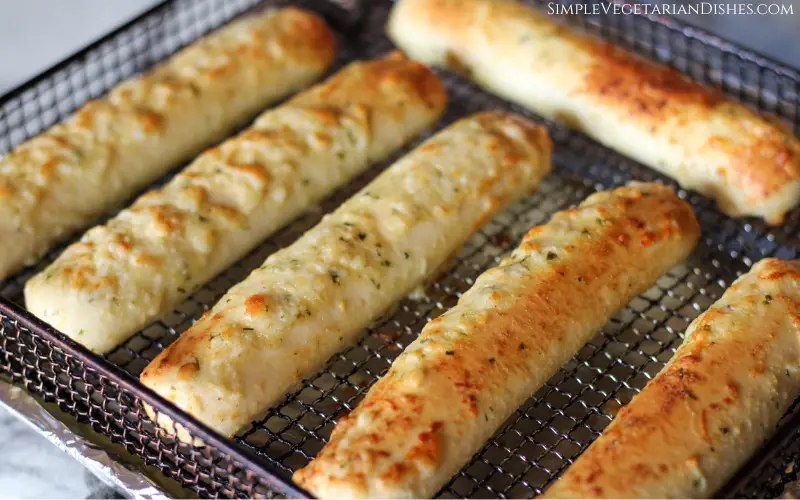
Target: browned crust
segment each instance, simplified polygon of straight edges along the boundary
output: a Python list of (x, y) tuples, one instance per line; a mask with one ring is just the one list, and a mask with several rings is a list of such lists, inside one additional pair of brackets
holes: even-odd
[[(552, 152), (553, 146), (546, 129), (526, 119), (519, 115), (511, 113), (494, 111), (483, 111), (472, 116), (479, 123), (488, 129), (493, 130), (498, 130), (507, 125), (517, 127), (521, 131), (525, 138), (525, 143), (533, 145), (549, 157)], [(501, 132), (494, 135), (499, 141), (491, 146), (495, 149), (499, 149), (505, 145), (505, 149), (514, 150), (513, 143)], [(513, 154), (509, 153), (506, 157), (506, 163), (517, 163), (522, 157), (518, 154)], [(503, 140), (503, 146), (498, 142)]]
[[(364, 401), (335, 427), (329, 443), (311, 464), (293, 475), (294, 482), (318, 494), (346, 491), (367, 497), (380, 493), (368, 489), (368, 480), (377, 478), (386, 490), (409, 494), (416, 491), (429, 469), (442, 467), (445, 455), (484, 423), (497, 402), (512, 384), (528, 380), (543, 380), (561, 364), (544, 354), (563, 342), (575, 318), (596, 316), (594, 297), (613, 296), (620, 302), (650, 285), (648, 280), (633, 280), (637, 288), (631, 291), (624, 284), (632, 262), (644, 262), (646, 276), (655, 278), (662, 268), (687, 254), (699, 237), (699, 226), (689, 206), (663, 185), (648, 184), (597, 194), (586, 203), (596, 203), (602, 222), (579, 246), (560, 248), (550, 267), (530, 274), (523, 285), (511, 291), (495, 291), (490, 298), (497, 307), (474, 317), (456, 307), (447, 314), (463, 313), (470, 318), (466, 334), (443, 346), (438, 342), (452, 332), (452, 324), (437, 318), (426, 325), (415, 345), (425, 344), (425, 354), (413, 376), (419, 375), (421, 388), (407, 389), (416, 384), (411, 374), (398, 372), (395, 365), (369, 392)], [(526, 252), (544, 251), (548, 247), (540, 237), (553, 229), (541, 225), (528, 231), (519, 248)], [(360, 418), (368, 418), (370, 433), (356, 435), (356, 441), (341, 442), (355, 429)], [(581, 207), (556, 214), (553, 224), (572, 217), (581, 211)], [(407, 445), (409, 450), (399, 461), (392, 460), (392, 452)], [(530, 359), (542, 355), (543, 364), (532, 369)], [(499, 273), (509, 260), (487, 273)], [(613, 314), (613, 306), (603, 313)]]
[[(429, 69), (420, 63), (408, 60), (400, 52), (393, 52), (382, 58), (354, 63), (322, 83), (288, 101), (287, 106), (318, 107), (318, 117), (322, 120), (329, 119), (334, 122), (337, 113), (354, 103), (369, 115), (371, 107), (381, 107), (380, 115), (400, 119), (404, 117), (409, 107), (425, 107), (435, 117), (444, 109), (447, 99), (445, 88), (437, 76)], [(141, 374), (141, 380), (146, 383), (147, 379), (160, 377), (163, 372), (191, 357), (197, 346), (209, 337), (221, 318), (220, 314), (197, 322), (203, 329), (193, 328), (186, 332), (168, 348), (160, 353)], [(387, 95), (391, 95), (392, 103), (386, 101)], [(251, 130), (242, 135), (257, 133)], [(530, 130), (528, 134), (537, 134)]]
[[(289, 6), (278, 10), (268, 9), (245, 16), (245, 19), (254, 18), (277, 13), (279, 22), (275, 25), (269, 26), (269, 31), (262, 29), (251, 32), (251, 41), (263, 42), (263, 45), (249, 43), (240, 45), (234, 49), (237, 54), (268, 62), (272, 59), (266, 44), (275, 43), (280, 47), (287, 60), (311, 66), (323, 70), (331, 66), (336, 54), (336, 41), (333, 33), (327, 25), (323, 18), (313, 12)], [(212, 79), (236, 67), (235, 62), (216, 69), (206, 75)], [(297, 43), (297, 33), (302, 33), (304, 38), (303, 43)]]
[(193, 359), (192, 355), (195, 351), (198, 345), (208, 338), (211, 330), (215, 328), (217, 323), (222, 319), (222, 315), (218, 313), (209, 318), (207, 312), (197, 321), (206, 327), (201, 330), (194, 328), (188, 330), (166, 349), (157, 355), (153, 360), (143, 371), (140, 376), (142, 383), (146, 385), (149, 378), (159, 378), (164, 371), (174, 367), (180, 367), (186, 359)]
[[(380, 59), (358, 63), (349, 67), (318, 86), (295, 97), (288, 105), (309, 106), (321, 122), (335, 124), (351, 103), (360, 103), (362, 113), (369, 113), (371, 105), (381, 107), (381, 116), (391, 116), (399, 120), (403, 118), (406, 107), (424, 106), (437, 115), (445, 108), (447, 96), (443, 85), (436, 75), (422, 64), (408, 60), (397, 51)], [(195, 219), (197, 212), (211, 218), (221, 218), (232, 224), (240, 224), (247, 216), (235, 208), (211, 202), (205, 187), (188, 182), (187, 186), (197, 203), (197, 207), (181, 208), (172, 204), (150, 204), (148, 200), (157, 194), (156, 190), (143, 195), (129, 210), (149, 218), (154, 231), (164, 237), (173, 237), (184, 232), (189, 221)], [(71, 247), (66, 251), (82, 264), (79, 276), (76, 269), (55, 267), (52, 278), (69, 281), (75, 289), (93, 290), (110, 283), (98, 271), (94, 260), (95, 248)], [(262, 164), (238, 164), (221, 156), (219, 146), (206, 151), (205, 155), (217, 155), (219, 168), (231, 169), (259, 179), (266, 189), (269, 178)], [(265, 134), (275, 133), (252, 128), (245, 131), (229, 142), (265, 139)], [(300, 17), (293, 21), (315, 25), (321, 20), (296, 9), (288, 9)], [(153, 262), (153, 256), (135, 248), (142, 263)], [(184, 171), (177, 176), (192, 179), (200, 176), (196, 172)], [(382, 99), (388, 92), (393, 96), (394, 104), (390, 105)], [(123, 242), (124, 254), (134, 250), (129, 242)], [(213, 232), (209, 231), (208, 239), (214, 238)]]
[[(800, 261), (786, 262), (767, 258), (753, 271), (756, 275), (731, 287), (725, 294), (744, 292), (737, 302), (722, 306), (714, 305), (694, 322), (687, 333), (687, 339), (668, 364), (616, 417), (604, 432), (548, 492), (548, 497), (613, 497), (663, 494), (667, 490), (681, 498), (683, 485), (669, 485), (672, 479), (699, 471), (704, 483), (721, 483), (724, 479), (714, 467), (714, 453), (725, 453), (740, 433), (764, 433), (762, 428), (749, 429), (747, 422), (754, 418), (753, 426), (759, 426), (764, 405), (773, 406), (772, 398), (781, 398), (779, 394), (752, 394), (753, 380), (765, 375), (765, 379), (791, 376), (787, 368), (764, 374), (768, 351), (774, 347), (785, 320), (800, 334), (800, 311), (797, 297), (780, 292), (780, 282), (792, 283), (785, 288), (796, 289), (800, 281)], [(742, 312), (764, 318), (757, 328), (721, 329), (719, 320)], [(771, 282), (778, 291), (762, 295), (748, 291), (756, 280), (761, 282), (760, 288), (768, 290)], [(786, 348), (795, 350), (798, 340), (795, 336)], [(749, 453), (733, 444), (736, 453)], [(702, 464), (711, 464), (708, 469), (702, 471)], [(760, 403), (758, 399), (769, 399), (768, 403)], [(705, 494), (712, 494), (715, 488), (711, 487)], [(658, 489), (647, 492), (656, 483)], [(777, 412), (776, 421), (783, 412)]]
[[(283, 47), (289, 51), (295, 51), (294, 57), (306, 63), (314, 62), (321, 68), (327, 68), (333, 61), (335, 57), (336, 45), (334, 35), (322, 18), (314, 13), (293, 7), (288, 7), (282, 10), (287, 19), (287, 26), (281, 39)], [(296, 50), (297, 45), (295, 41), (297, 33), (303, 33), (305, 39), (304, 50), (300, 51)]]
[(350, 101), (381, 103), (387, 94), (392, 95), (394, 100), (404, 103), (395, 110), (397, 118), (403, 116), (403, 107), (422, 105), (439, 113), (445, 108), (447, 96), (443, 83), (433, 72), (421, 63), (408, 60), (400, 51), (394, 51), (381, 58), (357, 63), (338, 73), (321, 84), (291, 99), (290, 104), (303, 105), (324, 104), (329, 102), (346, 103)]
[(630, 114), (653, 118), (669, 116), (670, 109), (688, 105), (700, 109), (710, 110), (726, 102), (723, 95), (716, 90), (709, 89), (686, 77), (673, 68), (648, 61), (614, 45), (561, 28), (564, 36), (571, 37), (587, 51), (591, 52), (596, 61), (585, 75), (585, 92), (602, 98), (625, 108)]
[[(569, 44), (578, 56), (588, 54), (593, 62), (582, 72), (582, 85), (575, 95), (623, 114), (630, 121), (637, 123), (655, 135), (670, 134), (671, 128), (694, 121), (724, 121), (730, 130), (724, 135), (715, 135), (693, 151), (687, 151), (684, 160), (690, 164), (712, 155), (724, 154), (728, 163), (716, 172), (743, 194), (750, 207), (756, 207), (764, 201), (779, 195), (786, 186), (800, 181), (800, 142), (787, 127), (772, 116), (760, 116), (742, 105), (726, 99), (720, 91), (702, 86), (671, 67), (648, 61), (630, 52), (562, 25), (514, 1), (497, 0), (403, 0), (392, 15), (404, 15), (424, 35), (450, 48), (444, 61), (435, 61), (461, 73), (470, 74), (469, 65), (464, 61), (474, 46), (492, 44), (497, 50), (496, 57), (520, 57), (520, 64), (524, 64), (524, 43), (533, 44), (557, 37)], [(526, 40), (511, 39), (507, 27), (523, 24), (530, 30)], [(740, 215), (722, 193), (711, 192), (707, 193), (719, 198), (723, 210), (735, 215)], [(783, 212), (763, 215), (772, 225), (783, 221)], [(678, 141), (673, 135), (667, 139), (675, 145)], [(571, 64), (568, 60), (551, 64)]]
[[(730, 116), (739, 133), (736, 140), (719, 136), (712, 137), (701, 149), (723, 153), (731, 160), (724, 175), (750, 193), (752, 203), (770, 197), (787, 184), (800, 179), (800, 144), (783, 123), (768, 117), (763, 118), (741, 105), (728, 100), (716, 89), (709, 89), (690, 79), (671, 67), (650, 62), (608, 43), (574, 33), (567, 33), (595, 56), (597, 61), (586, 75), (584, 92), (609, 105), (625, 110), (629, 117), (650, 123), (654, 133), (658, 133), (659, 125), (674, 119), (687, 120), (689, 112), (692, 120), (707, 119), (713, 112)], [(737, 141), (742, 138), (750, 138), (745, 144)]]

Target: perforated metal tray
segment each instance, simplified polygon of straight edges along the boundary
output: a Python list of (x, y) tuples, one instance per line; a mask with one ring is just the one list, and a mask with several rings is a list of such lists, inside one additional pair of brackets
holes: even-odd
[[(333, 356), (324, 370), (308, 379), (275, 408), (230, 440), (219, 436), (139, 384), (136, 377), (151, 359), (269, 254), (289, 243), (387, 166), (378, 166), (328, 199), (317, 211), (303, 216), (198, 291), (166, 317), (148, 327), (101, 359), (23, 311), (23, 282), (56, 257), (65, 245), (54, 248), (37, 264), (0, 284), (0, 375), (52, 402), (202, 496), (306, 495), (291, 485), (290, 474), (307, 463), (320, 450), (338, 418), (354, 408), (367, 390), (428, 321), (450, 307), (481, 272), (499, 260), (530, 226), (545, 222), (554, 212), (575, 205), (595, 190), (611, 188), (632, 179), (664, 181), (694, 206), (704, 234), (694, 254), (623, 309), (542, 388), (526, 402), (440, 494), (446, 497), (528, 497), (538, 495), (605, 427), (618, 409), (650, 380), (674, 352), (688, 323), (717, 299), (734, 279), (762, 257), (796, 258), (800, 244), (800, 211), (794, 211), (782, 227), (771, 228), (756, 220), (733, 220), (720, 214), (709, 199), (679, 189), (672, 181), (573, 132), (484, 93), (459, 77), (442, 73), (450, 94), (450, 106), (438, 129), (460, 117), (485, 109), (512, 109), (547, 125), (555, 144), (554, 169), (536, 192), (487, 224), (468, 243), (422, 301), (403, 301), (396, 311), (369, 327), (360, 343)], [(290, 3), (286, 1), (228, 0), (173, 0), (160, 5), (61, 64), (0, 99), (0, 154), (66, 116), (89, 98), (100, 95), (119, 81), (140, 72), (216, 26), (249, 8)], [(663, 61), (757, 109), (777, 115), (797, 131), (800, 127), (800, 75), (794, 71), (668, 18), (604, 15), (587, 17), (575, 16), (563, 20), (656, 60)], [(791, 409), (773, 437), (719, 494), (771, 498), (782, 493), (786, 484), (796, 479), (800, 448), (800, 412)], [(290, 2), (322, 11), (340, 32), (340, 65), (351, 59), (376, 56), (392, 48), (382, 33), (390, 1), (318, 1)], [(173, 418), (208, 445), (203, 448), (188, 447), (157, 431), (141, 409), (142, 399)]]

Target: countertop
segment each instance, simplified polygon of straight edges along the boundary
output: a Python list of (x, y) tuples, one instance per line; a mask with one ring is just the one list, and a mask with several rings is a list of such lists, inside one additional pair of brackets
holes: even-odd
[[(158, 0), (0, 0), (0, 47), (13, 48), (0, 50), (0, 95), (68, 56), (158, 2)], [(118, 494), (103, 484), (78, 462), (52, 444), (10, 413), (0, 407), (0, 495), (5, 498), (116, 498)]]
[[(53, 64), (157, 2), (157, 0), (0, 0), (0, 47), (7, 48), (0, 51), (0, 94)], [(0, 493), (5, 497), (30, 498), (64, 498), (113, 497), (114, 492), (106, 488), (74, 460), (13, 416), (0, 409)], [(782, 2), (793, 7), (795, 15), (772, 17), (746, 16), (686, 16), (686, 21), (800, 69), (800, 44), (798, 40), (800, 21), (800, 0)]]
[(5, 498), (120, 498), (119, 494), (96, 478), (78, 462), (35, 432), (25, 423), (4, 409), (0, 409), (0, 494)]

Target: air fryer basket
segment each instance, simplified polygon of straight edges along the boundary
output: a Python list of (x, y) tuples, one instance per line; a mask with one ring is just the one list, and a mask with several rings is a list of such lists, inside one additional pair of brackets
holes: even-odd
[[(794, 210), (784, 226), (771, 228), (756, 220), (733, 220), (721, 214), (709, 199), (680, 189), (670, 180), (563, 127), (488, 95), (456, 75), (441, 73), (450, 93), (450, 106), (436, 130), (461, 117), (485, 109), (510, 109), (547, 125), (555, 144), (554, 169), (534, 194), (511, 207), (478, 231), (421, 301), (406, 300), (366, 330), (361, 342), (335, 355), (323, 370), (307, 379), (277, 406), (231, 439), (222, 438), (138, 383), (138, 372), (229, 289), (274, 251), (289, 244), (391, 162), (376, 167), (329, 198), (320, 208), (289, 225), (205, 286), (161, 320), (149, 326), (102, 358), (92, 354), (24, 311), (22, 289), (26, 280), (50, 262), (67, 244), (54, 248), (38, 263), (0, 284), (0, 373), (28, 391), (52, 402), (202, 496), (306, 496), (290, 482), (291, 473), (306, 464), (322, 448), (337, 418), (352, 410), (368, 389), (428, 321), (450, 308), (481, 272), (499, 260), (530, 226), (545, 222), (554, 212), (575, 205), (595, 190), (619, 186), (632, 179), (664, 181), (692, 204), (703, 227), (703, 238), (692, 256), (623, 309), (541, 389), (531, 397), (440, 492), (443, 497), (528, 497), (538, 495), (597, 436), (619, 408), (649, 381), (672, 355), (688, 323), (717, 299), (734, 279), (762, 257), (796, 258), (800, 244), (800, 211)], [(339, 32), (340, 66), (350, 60), (380, 55), (393, 47), (382, 32), (391, 3), (387, 0), (353, 1), (170, 0), (162, 3), (106, 37), (0, 99), (0, 154), (71, 113), (82, 103), (168, 56), (184, 45), (247, 9), (292, 3), (322, 12)], [(717, 86), (755, 109), (777, 115), (798, 133), (800, 74), (672, 19), (606, 14), (568, 17), (563, 20), (649, 57), (672, 65), (699, 81)], [(797, 474), (796, 460), (800, 457), (800, 412), (791, 409), (772, 438), (719, 494), (740, 497), (776, 497)], [(140, 407), (145, 400), (208, 444), (204, 448), (183, 444), (156, 428)], [(546, 0), (534, 0), (540, 10), (548, 8)]]

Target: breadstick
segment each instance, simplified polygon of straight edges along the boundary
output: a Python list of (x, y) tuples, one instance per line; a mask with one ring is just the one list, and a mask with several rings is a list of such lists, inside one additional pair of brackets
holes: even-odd
[[(550, 168), (550, 143), (545, 130), (515, 115), (487, 112), (458, 121), (409, 153), (290, 246), (270, 256), (262, 266), (228, 292), (204, 317), (150, 363), (141, 376), (141, 382), (223, 435), (231, 435), (284, 396), (289, 389), (321, 367), (337, 351), (355, 342), (368, 324), (419, 285), (452, 255), (481, 224), (509, 203), (531, 192)], [(168, 421), (160, 420), (161, 425), (171, 429)]]
[(666, 366), (616, 417), (603, 433), (546, 493), (549, 498), (702, 498), (712, 496), (771, 433), (800, 391), (800, 261), (785, 262), (775, 259), (764, 259), (736, 281), (712, 307), (696, 319), (687, 330), (684, 342)]
[(4, 278), (24, 265), (33, 263), (53, 244), (88, 224), (209, 144), (220, 139), (265, 106), (309, 84), (321, 76), (334, 59), (334, 39), (324, 22), (315, 15), (293, 7), (245, 17), (193, 44), (147, 74), (120, 84), (102, 99), (90, 101), (64, 122), (21, 144), (0, 160), (0, 278)]
[(699, 238), (699, 227), (690, 207), (663, 185), (634, 183), (627, 187), (594, 194), (576, 208), (556, 214), (548, 224), (530, 229), (519, 247), (497, 266), (483, 273), (452, 309), (425, 325), (419, 337), (395, 361), (387, 374), (376, 383), (353, 413), (339, 421), (328, 444), (308, 466), (295, 473), (293, 481), (321, 498), (430, 498), (481, 448), (502, 423), (586, 343), (620, 308), (689, 254)]
[(759, 216), (771, 224), (779, 224), (800, 199), (800, 142), (787, 128), (770, 121), (687, 78), (667, 66), (654, 64), (599, 40), (578, 33), (512, 0), (400, 0), (393, 9), (388, 28), (389, 35), (407, 54), (430, 65), (447, 66), (466, 73), (486, 89), (549, 118), (562, 120), (602, 143), (677, 180), (683, 186), (715, 198), (723, 212), (731, 216)]
[(180, 303), (193, 291), (247, 253), (262, 240), (375, 162), (383, 159), (437, 120), (445, 107), (445, 89), (431, 70), (396, 53), (373, 61), (353, 63), (327, 81), (296, 96), (286, 104), (262, 114), (249, 129), (199, 157), (163, 188), (146, 194), (105, 225), (94, 228), (43, 271), (25, 284), (27, 309), (95, 352), (106, 352)]

